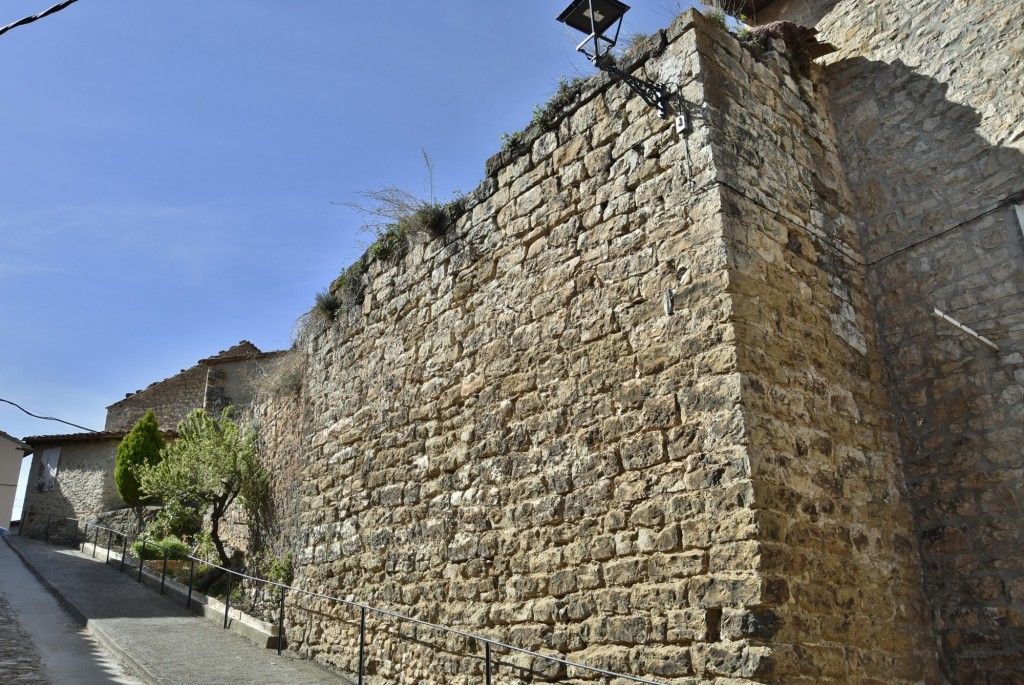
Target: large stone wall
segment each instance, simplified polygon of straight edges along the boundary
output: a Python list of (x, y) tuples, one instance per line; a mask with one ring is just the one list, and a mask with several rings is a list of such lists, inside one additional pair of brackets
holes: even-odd
[[(687, 12), (626, 67), (673, 85), (696, 116), (696, 131), (685, 139), (623, 85), (603, 76), (593, 79), (547, 131), (532, 128), (521, 146), (489, 161), (487, 181), (466, 201), (467, 212), (444, 238), (420, 241), (399, 264), (371, 261), (364, 300), (305, 345), (306, 372), (300, 398), (270, 399), (257, 410), (283, 522), (275, 549), (297, 551), (296, 583), (308, 590), (376, 605), (523, 647), (669, 683), (938, 683), (911, 522), (852, 216), (823, 92), (787, 60), (770, 54), (759, 65), (724, 31)], [(481, 678), (478, 644), (370, 617), (369, 674), (386, 682), (454, 682)], [(356, 664), (358, 615), (318, 598), (295, 598), (288, 607), (289, 642), (306, 656), (351, 672)], [(499, 677), (561, 677), (560, 668), (500, 652)]]
[[(912, 494), (927, 588), (947, 676), (960, 683), (1018, 683), (1024, 670), (1024, 522), (1021, 512), (1024, 472), (1021, 461), (1024, 411), (1024, 283), (1022, 234), (1012, 206), (1024, 197), (1024, 36), (1019, 3), (965, 1), (930, 3), (778, 0), (758, 15), (762, 22), (782, 17), (820, 26), (823, 37), (840, 48), (825, 71), (847, 179), (852, 190), (888, 373), (892, 380), (907, 478)], [(930, 315), (938, 307), (997, 343), (998, 353)]]

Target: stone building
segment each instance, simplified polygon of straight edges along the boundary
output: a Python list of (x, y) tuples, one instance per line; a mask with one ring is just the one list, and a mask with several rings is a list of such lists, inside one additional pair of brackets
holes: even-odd
[(16, 496), (17, 486), (23, 459), (30, 450), (26, 444), (0, 430), (0, 528), (10, 528)]
[(247, 407), (253, 399), (255, 385), (265, 374), (269, 363), (279, 356), (280, 352), (262, 352), (249, 341), (242, 342), (212, 357), (201, 360), (194, 366), (162, 381), (156, 382), (144, 389), (126, 395), (125, 399), (108, 406), (105, 431), (129, 431), (147, 410), (154, 409), (159, 425), (173, 427), (195, 408), (201, 407), (215, 413), (229, 405)]
[[(1024, 540), (1022, 504), (1023, 327), (1024, 41), (1018, 6), (996, 2), (905, 3), (894, 0), (752, 0), (743, 8), (757, 28), (741, 40), (691, 11), (627, 55), (621, 68), (669, 87), (672, 114), (692, 114), (694, 130), (679, 132), (621, 83), (605, 75), (593, 78), (487, 163), (487, 180), (461, 203), (462, 215), (444, 236), (423, 238), (398, 260), (370, 260), (335, 285), (350, 302), (336, 323), (310, 335), (302, 351), (306, 371), (300, 393), (267, 399), (256, 406), (279, 507), (271, 546), (296, 553), (296, 584), (320, 594), (342, 596), (522, 647), (633, 675), (681, 685), (940, 683), (1004, 685), (1024, 683)], [(382, 619), (374, 623), (367, 672), (384, 683), (470, 682), (482, 677), (477, 646), (425, 629), (403, 629)], [(358, 651), (356, 621), (319, 598), (296, 597), (288, 607), (289, 642), (308, 657), (352, 673)], [(584, 672), (504, 653), (498, 672), (509, 679), (588, 678)], [(815, 26), (836, 51), (809, 65), (806, 36), (774, 20)]]
[[(37, 534), (48, 518), (91, 521), (124, 507), (117, 492), (113, 476), (117, 448), (124, 436), (149, 409), (153, 409), (167, 437), (174, 438), (173, 428), (195, 408), (216, 412), (229, 405), (247, 407), (252, 401), (256, 384), (280, 352), (264, 353), (247, 340), (206, 359), (172, 377), (152, 384), (107, 407), (106, 427), (102, 432), (25, 437), (34, 455), (24, 506), (24, 530)], [(103, 520), (118, 520), (117, 514), (109, 514)]]

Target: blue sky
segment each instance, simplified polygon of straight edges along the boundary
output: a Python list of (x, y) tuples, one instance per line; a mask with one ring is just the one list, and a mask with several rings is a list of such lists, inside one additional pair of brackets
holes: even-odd
[[(0, 36), (0, 131), (3, 135), (0, 180), (0, 395), (32, 411), (100, 429), (107, 405), (246, 338), (265, 350), (287, 348), (295, 319), (312, 305), (314, 295), (364, 250), (369, 238), (359, 232), (363, 218), (342, 203), (359, 201), (359, 192), (394, 184), (424, 195), (428, 191), (421, 149), (434, 159), (434, 194), (441, 200), (474, 188), (483, 177), (485, 160), (500, 149), (500, 136), (527, 126), (535, 103), (542, 104), (556, 91), (559, 76), (591, 75), (593, 70), (555, 18), (567, 3), (478, 0), (360, 3), (319, 0), (268, 2), (261, 0), (82, 0), (55, 15)], [(665, 27), (689, 3), (683, 0), (636, 1), (624, 20), (623, 35)], [(74, 430), (27, 416), (0, 403), (0, 429), (18, 437)], [(56, 0), (20, 0), (0, 4), (0, 26), (47, 8)]]

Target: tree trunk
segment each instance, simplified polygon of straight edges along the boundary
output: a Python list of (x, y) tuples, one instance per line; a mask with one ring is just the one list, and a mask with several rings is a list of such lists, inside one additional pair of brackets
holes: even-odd
[(145, 523), (145, 505), (132, 507), (132, 508), (137, 520), (137, 525), (136, 534), (140, 536), (143, 532)]
[(224, 516), (225, 510), (224, 504), (225, 498), (220, 496), (214, 503), (211, 513), (211, 539), (216, 549), (222, 565), (226, 568), (230, 567), (231, 559), (227, 554), (223, 543), (219, 535), (219, 526), (221, 519)]

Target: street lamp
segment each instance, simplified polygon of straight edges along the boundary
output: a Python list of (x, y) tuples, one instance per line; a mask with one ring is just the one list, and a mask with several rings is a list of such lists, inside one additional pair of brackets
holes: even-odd
[[(567, 26), (588, 35), (585, 39), (577, 45), (577, 50), (588, 57), (595, 65), (616, 44), (621, 27), (622, 18), (629, 7), (618, 0), (575, 0), (560, 14), (557, 20)], [(594, 44), (593, 56), (584, 49), (592, 40)], [(608, 38), (606, 34), (613, 25), (615, 29), (614, 36)], [(607, 43), (604, 55), (601, 54), (601, 41)]]
[[(663, 119), (667, 116), (667, 100), (664, 85), (655, 83), (638, 78), (618, 68), (609, 54), (610, 49), (616, 45), (621, 27), (622, 19), (629, 6), (617, 0), (574, 0), (556, 19), (568, 27), (584, 33), (587, 37), (576, 46), (576, 50), (586, 56), (595, 67), (620, 78), (650, 105), (656, 108)], [(593, 53), (587, 50), (592, 41)], [(614, 27), (614, 35), (609, 33)], [(601, 43), (605, 43), (603, 53)]]

